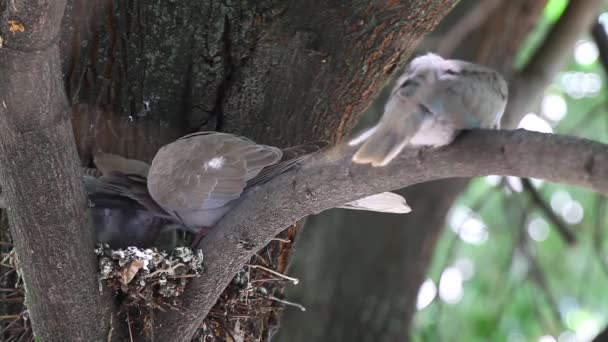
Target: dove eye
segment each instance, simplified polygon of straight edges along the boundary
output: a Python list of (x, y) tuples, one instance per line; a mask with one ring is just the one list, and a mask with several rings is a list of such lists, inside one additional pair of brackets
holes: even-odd
[(400, 87), (400, 88), (404, 88), (413, 87), (419, 86), (419, 83), (416, 81), (412, 79), (407, 79)]
[(461, 74), (457, 71), (452, 69), (449, 69), (445, 70), (445, 73), (449, 75), (459, 75)]

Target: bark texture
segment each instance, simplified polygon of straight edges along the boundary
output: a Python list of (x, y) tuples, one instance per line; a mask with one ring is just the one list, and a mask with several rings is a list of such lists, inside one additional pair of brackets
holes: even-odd
[[(27, 291), (26, 301), (36, 335), (43, 341), (97, 341), (104, 340), (109, 328), (111, 300), (107, 294), (99, 290), (96, 277), (97, 265), (93, 252), (94, 240), (87, 213), (87, 203), (83, 189), (67, 103), (62, 82), (59, 50), (57, 42), (65, 1), (6, 1), (0, 4), (0, 35), (3, 39), (3, 45), (0, 49), (0, 73), (2, 77), (0, 84), (0, 177), (9, 207), (8, 213), (12, 228), (12, 237)], [(86, 311), (74, 310), (78, 307), (87, 307)]]

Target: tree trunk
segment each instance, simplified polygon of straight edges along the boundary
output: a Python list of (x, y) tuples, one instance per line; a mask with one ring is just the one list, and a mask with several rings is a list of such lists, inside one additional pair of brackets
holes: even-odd
[[(9, 206), (8, 215), (19, 267), (27, 293), (28, 313), (38, 337), (50, 341), (87, 341), (103, 339), (110, 327), (111, 303), (108, 291), (99, 291), (96, 277), (85, 277), (96, 273), (97, 264), (93, 254), (94, 238), (87, 212), (87, 202), (81, 181), (69, 112), (60, 72), (60, 52), (57, 42), (66, 1), (31, 1), (3, 2), (0, 6), (0, 36), (3, 42), (0, 47), (0, 73), (3, 77), (0, 83), (0, 181)], [(73, 310), (75, 304), (91, 308), (85, 312)], [(83, 256), (82, 250), (92, 251)]]

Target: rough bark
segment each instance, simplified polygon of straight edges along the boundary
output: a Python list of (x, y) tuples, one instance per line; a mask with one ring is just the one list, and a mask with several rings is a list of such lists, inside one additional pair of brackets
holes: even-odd
[[(8, 202), (13, 241), (27, 291), (26, 301), (36, 335), (44, 341), (98, 341), (104, 339), (109, 329), (111, 299), (105, 292), (99, 291), (96, 276), (97, 264), (93, 253), (94, 239), (87, 215), (87, 203), (83, 189), (68, 107), (62, 83), (59, 50), (57, 42), (65, 1), (4, 1), (0, 6), (0, 35), (3, 39), (3, 45), (0, 49), (0, 73), (2, 77), (0, 84), (0, 179)], [(86, 311), (75, 310), (76, 307), (87, 307)]]

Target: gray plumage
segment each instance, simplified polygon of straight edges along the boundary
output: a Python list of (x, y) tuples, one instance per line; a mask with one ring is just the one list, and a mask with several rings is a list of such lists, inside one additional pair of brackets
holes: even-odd
[[(145, 178), (135, 174), (142, 162), (110, 154), (99, 154), (95, 156), (96, 166), (100, 169), (84, 169), (84, 181), (90, 205), (90, 209), (97, 241), (108, 244), (113, 248), (123, 248), (129, 246), (147, 247), (155, 244), (161, 233), (182, 228), (181, 224), (177, 222), (152, 200), (147, 191)], [(110, 161), (121, 160), (119, 165), (113, 165)]]
[(405, 146), (428, 146), (437, 147), (449, 144), (458, 132), (465, 129), (484, 128), (497, 128), (506, 105), (508, 88), (506, 82), (500, 74), (493, 70), (476, 64), (457, 60), (447, 60), (433, 54), (428, 54), (416, 58), (411, 62), (407, 70), (398, 80), (385, 106), (384, 113), (378, 124), (351, 141), (350, 145), (361, 145), (352, 158), (355, 163), (384, 166), (394, 159)]

